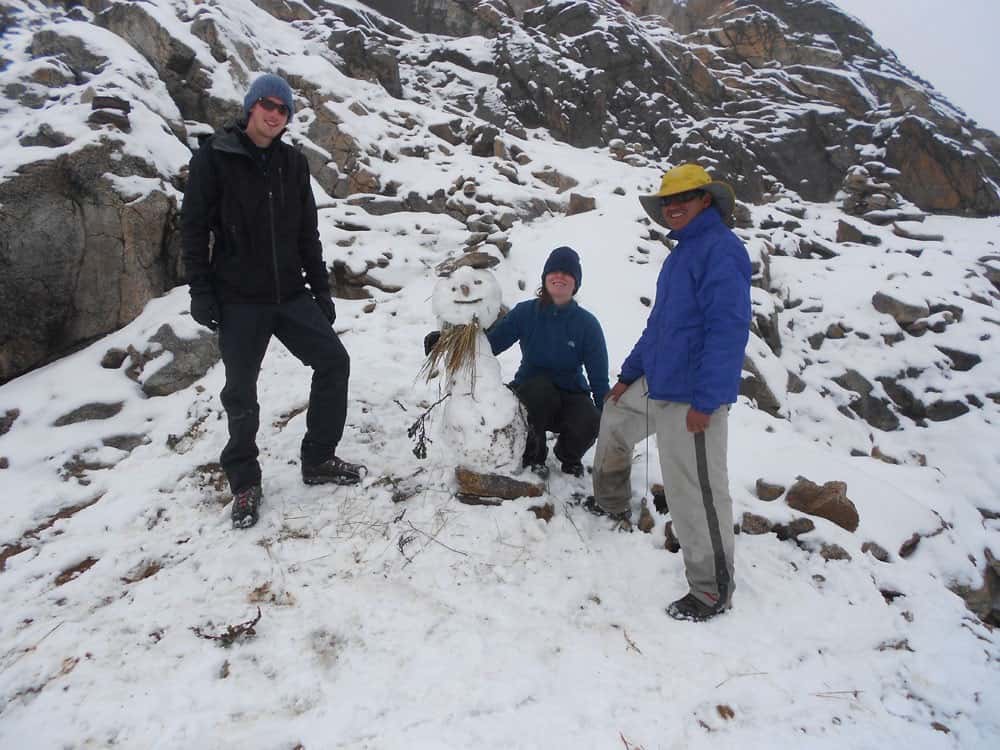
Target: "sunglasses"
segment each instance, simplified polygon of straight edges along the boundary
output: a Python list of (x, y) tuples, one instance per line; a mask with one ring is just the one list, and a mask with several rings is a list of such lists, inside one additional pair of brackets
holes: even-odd
[(280, 103), (276, 103), (266, 98), (261, 98), (256, 101), (266, 112), (274, 112), (276, 111), (283, 116), (288, 117), (289, 113), (289, 108), (285, 105)]
[(660, 197), (660, 206), (665, 207), (675, 203), (684, 203), (701, 198), (706, 193), (702, 190), (695, 189), (671, 195)]

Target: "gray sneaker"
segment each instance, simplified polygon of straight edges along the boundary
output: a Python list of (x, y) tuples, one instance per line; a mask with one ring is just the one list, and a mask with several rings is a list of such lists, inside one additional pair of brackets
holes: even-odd
[(695, 622), (701, 622), (713, 618), (729, 609), (729, 605), (721, 603), (712, 605), (704, 603), (693, 595), (689, 593), (680, 599), (675, 601), (669, 605), (666, 611), (668, 615), (677, 620), (683, 620)]

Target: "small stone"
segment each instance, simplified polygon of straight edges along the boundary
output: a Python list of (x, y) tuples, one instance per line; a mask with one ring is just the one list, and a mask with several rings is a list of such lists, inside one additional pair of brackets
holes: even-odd
[(63, 415), (54, 422), (52, 426), (64, 426), (85, 421), (108, 419), (118, 414), (124, 406), (124, 402), (106, 403), (95, 402), (86, 404)]
[(882, 562), (890, 563), (889, 553), (881, 546), (874, 542), (869, 541), (864, 543), (863, 542), (861, 549), (863, 553), (867, 553), (876, 559)]
[(531, 506), (528, 510), (534, 513), (537, 519), (545, 521), (547, 523), (551, 520), (554, 515), (554, 507), (552, 503), (545, 503), (544, 505), (538, 506)]
[(665, 539), (664, 548), (670, 552), (675, 553), (679, 552), (681, 548), (678, 540), (672, 528), (672, 521), (669, 521), (665, 524), (664, 529)]
[(741, 532), (751, 535), (760, 535), (768, 533), (773, 529), (773, 524), (767, 519), (761, 516), (748, 512), (744, 512), (740, 526)]
[(757, 498), (767, 502), (773, 501), (780, 497), (785, 492), (786, 488), (784, 485), (768, 483), (762, 478), (757, 478), (755, 486)]
[(821, 547), (820, 554), (826, 561), (837, 560), (845, 560), (849, 561), (852, 559), (850, 554), (840, 546), (836, 544), (831, 544), (823, 543)]
[(898, 553), (900, 558), (907, 558), (912, 555), (919, 544), (921, 537), (918, 533), (915, 533), (901, 545)]
[(644, 499), (640, 509), (639, 517), (637, 523), (638, 528), (644, 533), (650, 533), (655, 526), (655, 522)]
[(128, 356), (128, 352), (120, 348), (114, 347), (107, 350), (103, 356), (100, 363), (102, 368), (109, 369), (118, 369), (123, 363)]
[(815, 530), (815, 525), (811, 519), (799, 517), (786, 524), (774, 524), (773, 530), (779, 540), (784, 541), (790, 539), (797, 540), (798, 536)]

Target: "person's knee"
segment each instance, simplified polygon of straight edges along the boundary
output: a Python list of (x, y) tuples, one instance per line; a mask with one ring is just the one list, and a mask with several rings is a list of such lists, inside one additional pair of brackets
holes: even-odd
[(347, 378), (350, 373), (350, 357), (348, 353), (341, 343), (335, 340), (328, 346), (324, 347), (317, 356), (313, 365), (314, 369), (320, 372), (328, 373), (341, 376)]

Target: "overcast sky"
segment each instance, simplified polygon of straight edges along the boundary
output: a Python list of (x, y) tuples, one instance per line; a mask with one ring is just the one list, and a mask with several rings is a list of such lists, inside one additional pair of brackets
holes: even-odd
[(880, 44), (893, 50), (905, 65), (931, 83), (953, 103), (961, 108), (982, 126), (1000, 133), (1000, 86), (996, 83), (1000, 69), (1000, 0), (832, 0), (839, 6), (869, 26)]

